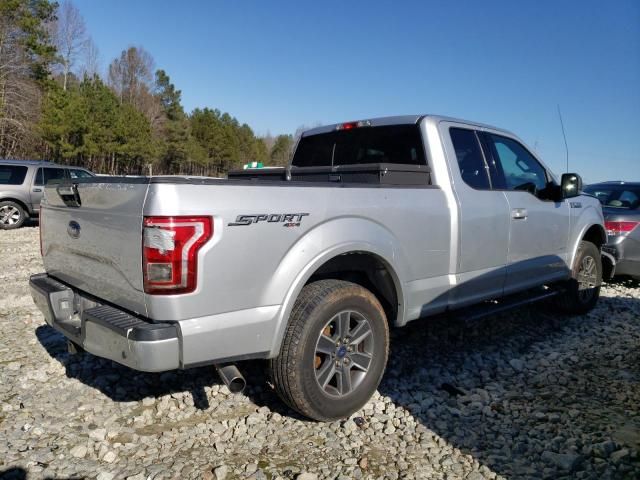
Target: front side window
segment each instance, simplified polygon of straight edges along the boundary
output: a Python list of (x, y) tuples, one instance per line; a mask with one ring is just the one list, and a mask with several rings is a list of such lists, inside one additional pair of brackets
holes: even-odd
[(65, 168), (54, 168), (46, 167), (44, 168), (39, 168), (37, 173), (35, 182), (34, 184), (39, 186), (46, 185), (49, 180), (56, 180), (65, 178)]
[(475, 189), (483, 190), (487, 190), (491, 188), (484, 159), (476, 133), (472, 130), (457, 128), (450, 128), (450, 134), (462, 178), (465, 183)]
[(5, 185), (21, 185), (24, 181), (28, 169), (29, 168), (25, 166), (11, 165), (0, 165), (0, 184)]
[(492, 134), (487, 135), (492, 148), (494, 157), (499, 163), (503, 172), (506, 189), (511, 190), (515, 190), (528, 191), (534, 194), (544, 190), (547, 186), (548, 181), (546, 172), (543, 166), (518, 142), (509, 138)]

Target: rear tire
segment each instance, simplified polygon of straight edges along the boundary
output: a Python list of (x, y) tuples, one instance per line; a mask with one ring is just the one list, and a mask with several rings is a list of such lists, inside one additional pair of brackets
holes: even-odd
[(564, 313), (573, 314), (584, 314), (591, 310), (597, 303), (601, 286), (603, 269), (600, 252), (596, 245), (587, 241), (581, 241), (578, 247), (571, 274), (571, 278), (567, 283), (566, 291), (557, 297), (557, 305)]
[(347, 417), (362, 407), (370, 398), (377, 388), (384, 372), (388, 356), (389, 336), (388, 325), (384, 311), (378, 300), (369, 290), (350, 282), (329, 279), (317, 281), (305, 286), (295, 302), (279, 355), (270, 361), (269, 368), (276, 391), (285, 403), (303, 415), (318, 421), (329, 421)]
[(15, 202), (6, 200), (8, 201), (0, 201), (0, 228), (5, 230), (18, 228), (22, 226), (27, 217), (27, 214), (21, 205)]

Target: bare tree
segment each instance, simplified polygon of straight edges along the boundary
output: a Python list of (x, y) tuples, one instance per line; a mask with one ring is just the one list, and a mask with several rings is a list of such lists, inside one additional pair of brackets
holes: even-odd
[(154, 67), (155, 63), (151, 55), (141, 47), (132, 46), (122, 52), (120, 56), (112, 61), (108, 69), (108, 83), (118, 96), (121, 102), (130, 104), (146, 116), (151, 123), (154, 133), (159, 133), (163, 119), (162, 107), (157, 96), (153, 95), (154, 83)]
[(32, 67), (30, 55), (22, 39), (23, 33), (18, 16), (0, 14), (0, 157), (11, 158), (27, 152), (38, 141), (34, 131), (34, 126), (37, 121), (40, 110), (40, 89), (32, 77)]
[(122, 103), (129, 103), (137, 108), (141, 108), (141, 103), (144, 93), (150, 93), (153, 87), (153, 83), (154, 62), (152, 56), (145, 50), (141, 47), (134, 47), (132, 46), (122, 52), (119, 58), (114, 59), (110, 65), (108, 71), (108, 82), (118, 95)]
[(92, 77), (96, 75), (100, 75), (100, 56), (99, 51), (97, 47), (91, 38), (89, 38), (86, 43), (86, 45), (83, 54), (83, 62), (80, 71), (81, 75), (89, 77)]
[(56, 45), (60, 58), (60, 66), (63, 79), (63, 89), (66, 90), (69, 75), (78, 58), (85, 50), (87, 46), (88, 37), (84, 21), (79, 11), (71, 1), (65, 0), (60, 4), (57, 15), (55, 38)]

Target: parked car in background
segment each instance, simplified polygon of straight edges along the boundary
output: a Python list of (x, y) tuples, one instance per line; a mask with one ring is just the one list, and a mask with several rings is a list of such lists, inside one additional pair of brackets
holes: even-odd
[(587, 186), (584, 190), (598, 199), (602, 206), (608, 238), (607, 244), (603, 248), (603, 252), (612, 256), (615, 263), (615, 268), (611, 275), (628, 275), (640, 280), (640, 182), (610, 181)]
[(51, 162), (26, 160), (19, 161), (15, 160), (0, 160), (0, 229), (11, 229), (20, 227), (27, 218), (38, 215), (40, 203), (43, 195), (44, 187), (49, 180), (58, 179), (72, 179), (94, 177), (93, 173), (83, 168), (72, 166), (59, 165)]

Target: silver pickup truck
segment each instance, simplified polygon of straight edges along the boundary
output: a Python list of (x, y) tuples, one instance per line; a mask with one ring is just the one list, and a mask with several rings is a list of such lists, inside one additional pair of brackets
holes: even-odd
[(288, 405), (312, 419), (329, 420), (349, 416), (366, 402), (380, 383), (388, 356), (390, 328), (435, 315), (476, 316), (554, 296), (553, 304), (567, 313), (584, 313), (596, 305), (602, 276), (600, 248), (606, 239), (601, 208), (596, 198), (581, 194), (581, 180), (577, 174), (564, 174), (560, 182), (516, 135), (487, 125), (430, 115), (381, 118), (319, 127), (303, 133), (288, 168), (232, 171), (227, 179), (175, 177), (71, 179), (47, 183), (41, 218), (41, 248), (46, 272), (30, 278), (31, 292), (47, 323), (67, 337), (71, 346), (143, 371), (162, 371), (214, 364), (232, 392), (242, 389), (245, 382), (235, 363), (249, 359), (267, 359), (273, 387)]

